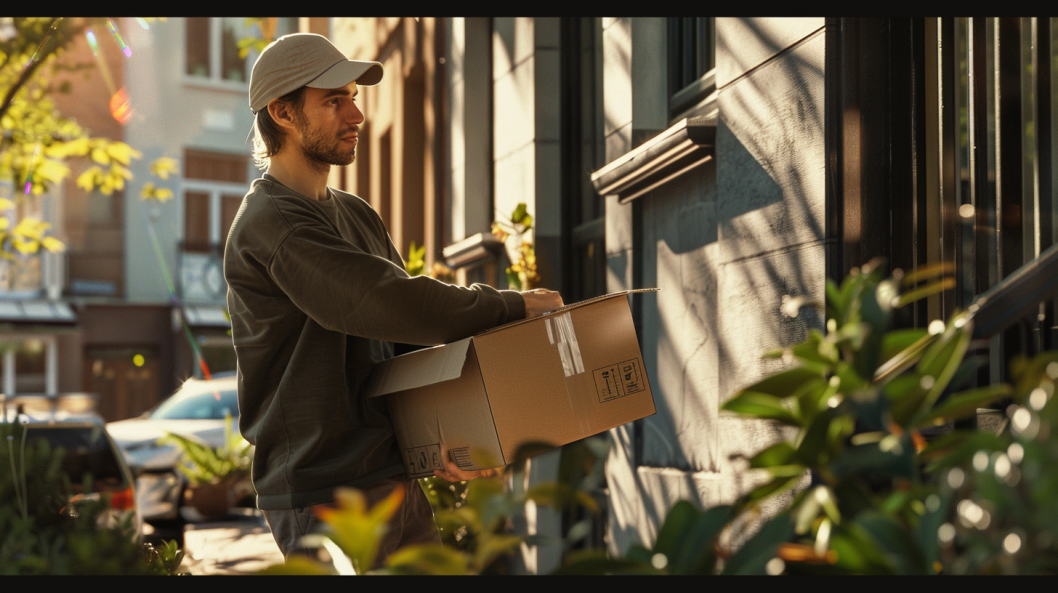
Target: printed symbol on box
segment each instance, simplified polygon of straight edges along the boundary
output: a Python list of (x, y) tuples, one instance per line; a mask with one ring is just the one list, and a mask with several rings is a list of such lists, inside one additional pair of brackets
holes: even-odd
[(406, 473), (412, 475), (416, 473), (415, 453), (414, 449), (404, 449), (404, 454), (406, 466)]
[(632, 394), (644, 390), (640, 380), (639, 364), (638, 359), (621, 363), (621, 376), (622, 384), (625, 394)]
[(618, 398), (624, 395), (621, 391), (621, 383), (617, 380), (618, 370), (616, 366), (605, 367), (593, 371), (598, 395), (600, 403)]
[(473, 462), (470, 455), (468, 447), (461, 447), (463, 448), (451, 449), (449, 452), (450, 459), (459, 467), (463, 469), (473, 468)]
[(597, 390), (597, 394), (600, 402), (606, 402), (627, 395), (643, 391), (640, 368), (638, 360), (630, 360), (618, 364), (600, 368), (593, 371)]
[(430, 472), (434, 469), (444, 469), (440, 462), (440, 449), (439, 444), (433, 444), (404, 450), (404, 454), (407, 467), (407, 473), (412, 474), (420, 474), (424, 472)]

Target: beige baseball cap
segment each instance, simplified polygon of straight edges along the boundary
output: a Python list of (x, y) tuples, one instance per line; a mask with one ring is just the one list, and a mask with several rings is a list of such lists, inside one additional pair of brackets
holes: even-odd
[(383, 68), (380, 62), (350, 60), (324, 36), (312, 33), (294, 33), (280, 37), (268, 45), (259, 56), (251, 72), (249, 92), (249, 106), (255, 114), (271, 101), (303, 86), (327, 89), (343, 87), (354, 81), (359, 85), (371, 86), (379, 83), (383, 75)]

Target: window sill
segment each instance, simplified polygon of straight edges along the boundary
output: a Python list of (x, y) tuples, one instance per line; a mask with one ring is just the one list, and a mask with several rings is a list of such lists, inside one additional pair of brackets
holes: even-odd
[(234, 81), (184, 75), (181, 80), (182, 86), (195, 88), (236, 93), (249, 93), (249, 86), (248, 82)]
[(713, 158), (715, 151), (716, 117), (697, 117), (682, 119), (633, 150), (593, 173), (590, 179), (599, 195), (617, 195), (619, 203), (626, 203), (702, 164)]
[[(676, 93), (670, 97), (669, 106), (670, 114), (687, 113), (710, 97), (715, 96), (716, 90), (716, 69), (714, 68), (705, 74), (699, 79)], [(687, 116), (675, 118), (682, 119)]]
[(453, 269), (466, 267), (481, 263), (487, 260), (496, 258), (503, 248), (503, 243), (490, 233), (481, 232), (443, 248), (442, 252), (446, 265)]

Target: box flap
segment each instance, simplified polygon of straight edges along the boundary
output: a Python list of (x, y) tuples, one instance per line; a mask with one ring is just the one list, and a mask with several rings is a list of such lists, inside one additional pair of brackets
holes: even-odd
[[(547, 313), (542, 317), (545, 317), (565, 312), (571, 309), (587, 305), (598, 301), (617, 297), (635, 293), (658, 292), (661, 288), (641, 288), (616, 292), (591, 298), (564, 306), (553, 311)], [(541, 317), (535, 317), (515, 321), (481, 332), (478, 336), (487, 334), (519, 324), (528, 322), (537, 319)]]
[(367, 396), (372, 397), (415, 388), (459, 378), (463, 368), (471, 337), (449, 344), (416, 351), (386, 360), (374, 365), (367, 387)]

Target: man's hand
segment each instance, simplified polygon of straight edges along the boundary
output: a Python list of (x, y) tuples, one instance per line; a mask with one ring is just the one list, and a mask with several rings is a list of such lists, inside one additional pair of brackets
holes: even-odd
[(434, 475), (449, 482), (468, 481), (480, 477), (492, 477), (498, 475), (501, 470), (497, 468), (473, 471), (466, 471), (461, 469), (453, 462), (449, 458), (445, 451), (442, 456), (445, 470), (435, 470)]
[(562, 298), (558, 292), (545, 289), (537, 289), (529, 291), (524, 291), (520, 293), (524, 300), (526, 308), (526, 318), (532, 318), (561, 308), (564, 304)]

